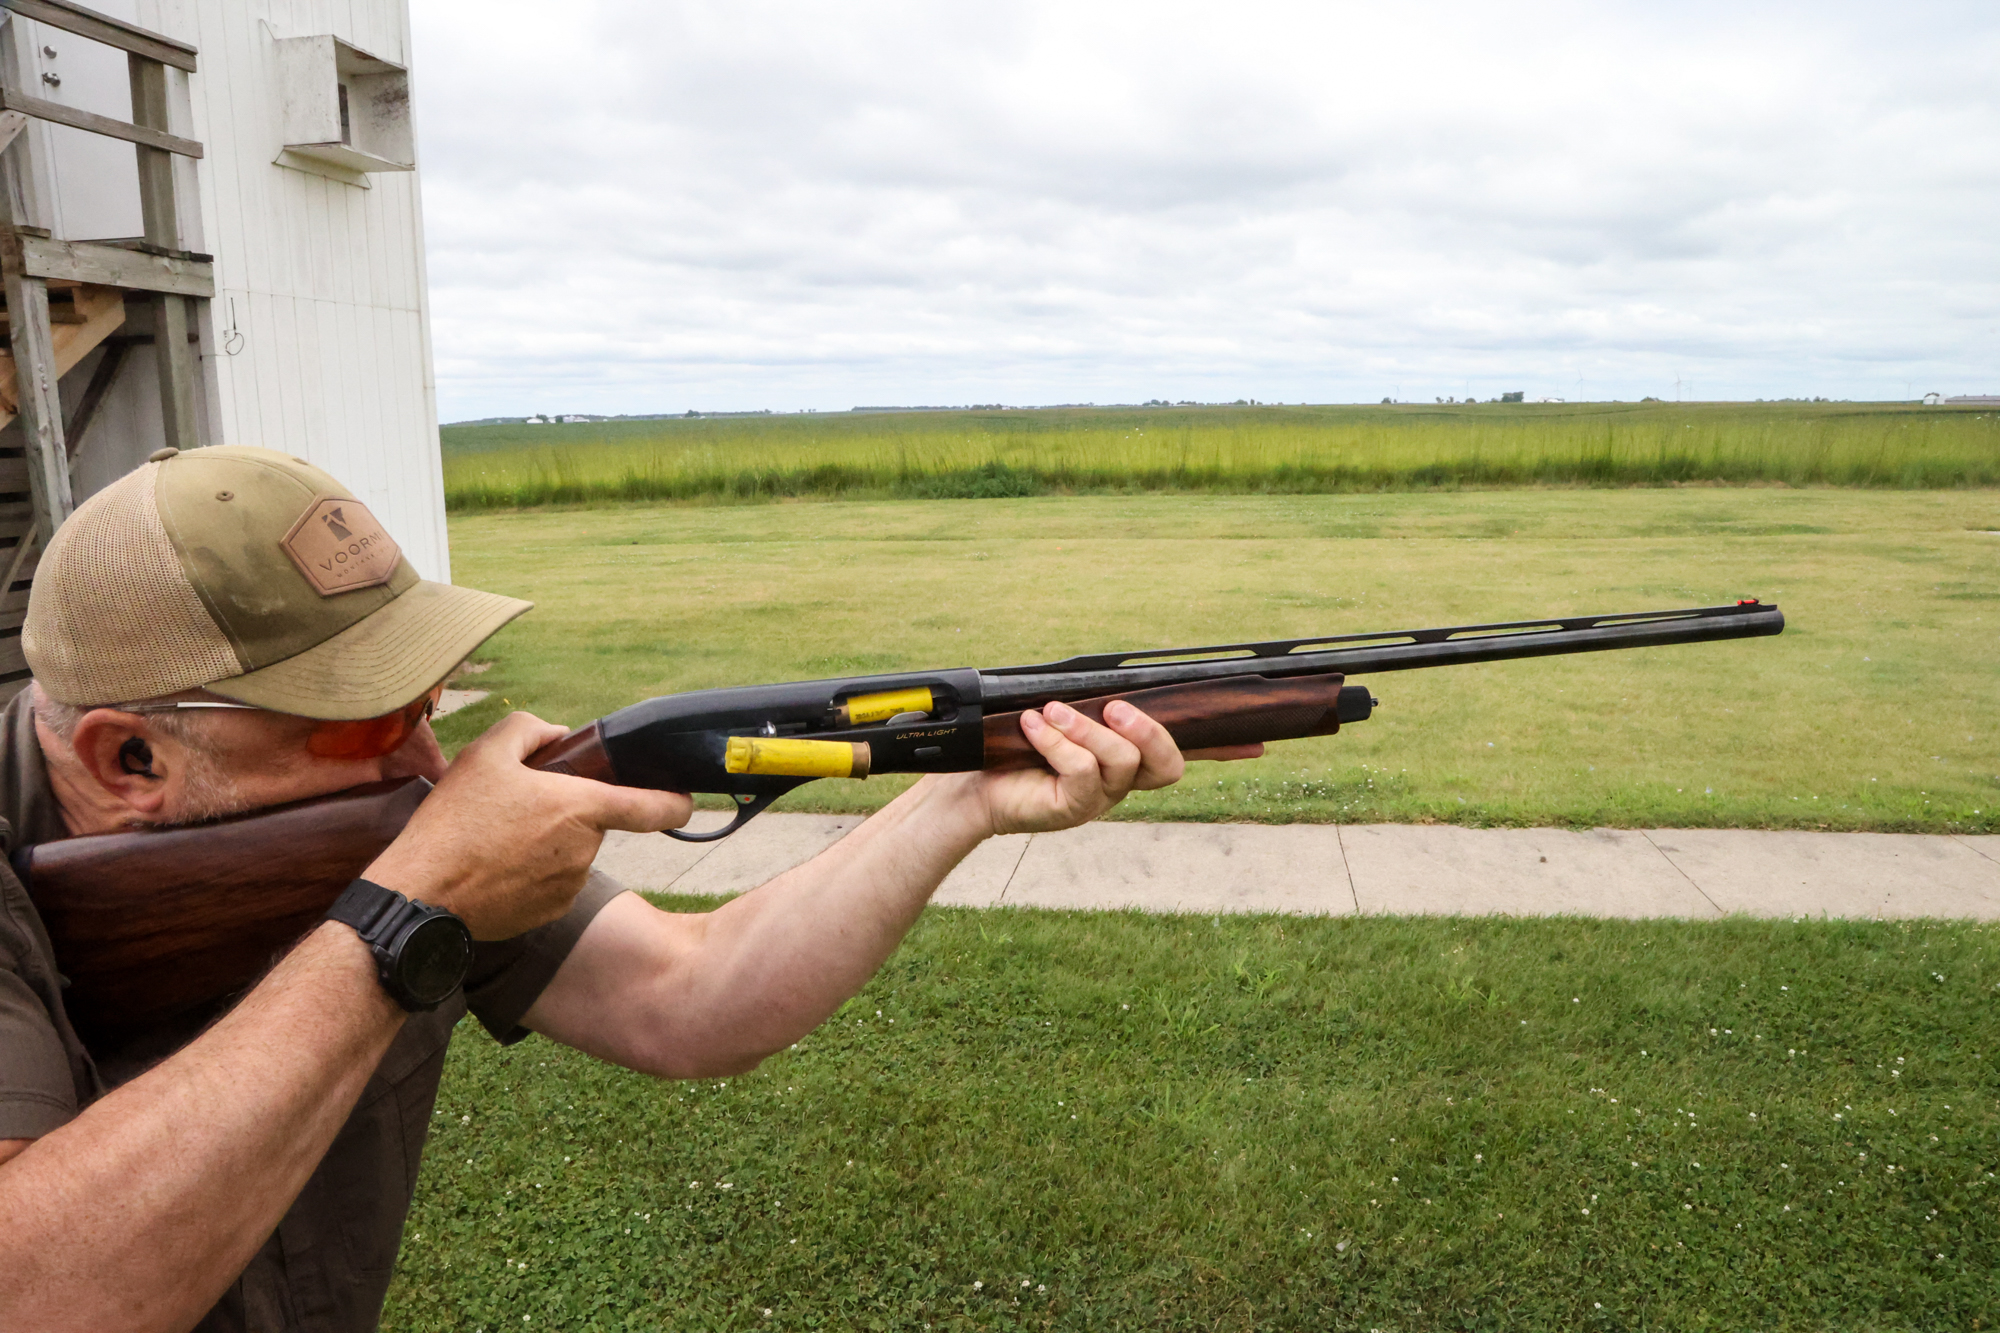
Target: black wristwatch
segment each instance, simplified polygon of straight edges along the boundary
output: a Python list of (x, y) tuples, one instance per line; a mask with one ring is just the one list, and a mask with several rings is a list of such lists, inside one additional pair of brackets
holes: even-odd
[(355, 879), (328, 910), (326, 918), (353, 927), (376, 956), (380, 981), (391, 997), (407, 1011), (433, 1011), (463, 984), (473, 958), (472, 936), (463, 921), (447, 910), (432, 907), (365, 879)]

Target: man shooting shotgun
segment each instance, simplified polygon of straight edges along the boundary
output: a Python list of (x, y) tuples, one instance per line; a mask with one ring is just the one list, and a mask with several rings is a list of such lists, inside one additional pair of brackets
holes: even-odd
[[(80, 1035), (65, 1002), (64, 962), (18, 878), (0, 865), (0, 1330), (374, 1329), (390, 1277), (451, 1030), (468, 1009), (503, 1042), (535, 1032), (644, 1073), (684, 1079), (746, 1071), (812, 1029), (862, 986), (907, 932), (937, 883), (980, 841), (997, 833), (1068, 828), (1100, 815), (1130, 791), (1177, 781), (1184, 758), (1161, 726), (1128, 705), (1106, 709), (1101, 723), (1059, 704), (1022, 715), (1022, 736), (1048, 767), (929, 776), (815, 860), (708, 914), (666, 914), (589, 869), (605, 829), (674, 829), (689, 817), (688, 795), (535, 770), (522, 761), (565, 733), (522, 712), (509, 716), (446, 765), (425, 719), (440, 681), (526, 602), (418, 580), (381, 524), (332, 477), (282, 453), (225, 446), (161, 455), (85, 502), (54, 536), (38, 567), (23, 640), (35, 680), (0, 717), (0, 810), (9, 851), (140, 826), (183, 824), (412, 776), (438, 785), (360, 865), (337, 903), (228, 1010), (190, 1009), (166, 1024)], [(104, 888), (138, 909), (168, 869), (140, 858)], [(240, 899), (285, 889), (230, 880)]]
[[(1776, 608), (1742, 606), (1080, 658), (1035, 667), (939, 671), (709, 691), (636, 703), (571, 734), (515, 713), (445, 765), (424, 719), (439, 680), (525, 603), (418, 581), (374, 519), (323, 472), (268, 451), (224, 447), (159, 459), (95, 497), (57, 534), (37, 577), (25, 644), (37, 681), (0, 719), (0, 805), (26, 885), (0, 866), (0, 1328), (372, 1328), (393, 1262), (451, 1025), (468, 1009), (503, 1042), (535, 1031), (631, 1068), (669, 1078), (741, 1072), (808, 1032), (869, 979), (950, 868), (987, 835), (1068, 828), (1098, 816), (1130, 791), (1177, 781), (1185, 758), (1253, 757), (1267, 740), (1323, 734), (1368, 716), (1374, 700), (1346, 674), (1778, 632)], [(927, 776), (818, 858), (708, 914), (664, 914), (588, 869), (604, 829), (677, 830), (696, 791), (730, 795), (737, 808), (722, 837), (803, 781), (875, 772)]]

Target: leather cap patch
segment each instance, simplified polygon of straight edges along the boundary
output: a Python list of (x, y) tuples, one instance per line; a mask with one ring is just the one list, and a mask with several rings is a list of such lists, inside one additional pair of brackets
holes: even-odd
[(280, 544), (322, 597), (388, 583), (401, 557), (399, 547), (365, 505), (353, 500), (321, 499), (314, 502)]

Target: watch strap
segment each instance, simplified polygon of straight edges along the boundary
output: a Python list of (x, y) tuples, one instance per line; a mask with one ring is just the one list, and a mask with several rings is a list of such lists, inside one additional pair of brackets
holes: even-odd
[(326, 918), (348, 925), (356, 930), (363, 940), (378, 949), (386, 947), (393, 939), (395, 929), (412, 906), (411, 901), (398, 892), (362, 878), (357, 878), (351, 882), (326, 912)]

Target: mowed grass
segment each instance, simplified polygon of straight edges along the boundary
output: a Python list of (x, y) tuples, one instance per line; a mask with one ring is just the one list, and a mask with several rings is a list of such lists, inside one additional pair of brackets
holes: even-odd
[(623, 500), (824, 496), (934, 498), (1113, 492), (1312, 493), (1531, 485), (1627, 486), (1711, 482), (1926, 488), (2000, 484), (2000, 412), (1892, 404), (1650, 404), (1100, 409), (824, 415), (570, 424), (449, 427), (442, 431), (447, 502), (454, 511)]
[[(693, 689), (907, 669), (1012, 665), (1080, 653), (1722, 603), (1753, 595), (1782, 605), (1790, 626), (1781, 637), (1372, 676), (1381, 709), (1339, 736), (1279, 744), (1260, 762), (1197, 766), (1178, 787), (1129, 799), (1118, 818), (1993, 831), (2000, 788), (1995, 652), (2000, 637), (2000, 493), (1678, 488), (1268, 497), (1174, 495), (963, 501), (679, 505), (456, 516), (451, 527), (457, 581), (534, 600), (538, 608), (490, 642), (491, 671), (473, 680), (495, 697), (441, 724), (446, 742), (461, 743), (514, 705), (573, 726), (647, 696)], [(780, 810), (866, 811), (903, 788), (901, 778), (817, 782), (785, 798)]]
[(1965, 923), (1197, 918), (933, 909), (876, 980), (825, 1027), (744, 1078), (669, 1085), (611, 1068), (537, 1038), (503, 1050), (469, 1026), (452, 1050), (384, 1329), (719, 1329), (1656, 1330), (1980, 1330), (2000, 1320), (2000, 1023), (1993, 933)]

